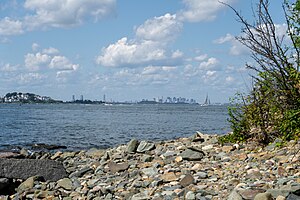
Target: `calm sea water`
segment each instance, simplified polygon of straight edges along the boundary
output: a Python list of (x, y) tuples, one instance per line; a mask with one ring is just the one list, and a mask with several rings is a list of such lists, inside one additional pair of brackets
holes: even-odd
[(221, 134), (230, 131), (227, 121), (227, 108), (224, 106), (212, 106), (202, 107), (198, 105), (116, 105), (109, 106), (101, 105), (51, 104), (26, 104), (21, 106), (18, 104), (0, 104), (0, 149), (6, 149), (15, 146), (27, 147), (35, 143), (40, 143), (60, 145), (65, 145), (71, 150), (85, 149), (95, 147), (101, 148), (125, 144), (133, 138), (150, 141), (172, 139), (180, 137), (189, 137), (197, 131), (207, 133), (214, 133)]

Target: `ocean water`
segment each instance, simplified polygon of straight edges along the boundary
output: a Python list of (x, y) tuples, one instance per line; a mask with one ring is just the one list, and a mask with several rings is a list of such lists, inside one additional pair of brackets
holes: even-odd
[(0, 104), (0, 149), (8, 149), (14, 147), (29, 147), (33, 144), (37, 143), (41, 143), (67, 146), (69, 150), (75, 150), (86, 149), (94, 147), (99, 148), (105, 148), (121, 144), (125, 144), (133, 138), (140, 140), (159, 141), (191, 136), (197, 131), (214, 134), (222, 134), (230, 131), (229, 125), (227, 121), (228, 116), (226, 106), (208, 106), (204, 107), (199, 105), (170, 105), (166, 104), (150, 105), (141, 105), (137, 104), (129, 105), (90, 105), (68, 104)]

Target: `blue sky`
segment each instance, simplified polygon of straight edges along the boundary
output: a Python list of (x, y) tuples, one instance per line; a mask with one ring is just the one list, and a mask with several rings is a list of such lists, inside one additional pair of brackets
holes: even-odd
[[(56, 99), (71, 100), (72, 95), (81, 96), (93, 100), (101, 100), (105, 93), (107, 99), (118, 101), (148, 99), (171, 96), (193, 98), (199, 102), (203, 102), (207, 93), (210, 97), (212, 102), (226, 102), (238, 91), (246, 91), (250, 83), (248, 76), (249, 72), (244, 68), (246, 62), (251, 62), (250, 53), (235, 40), (234, 36), (240, 35), (241, 25), (235, 21), (234, 13), (216, 0), (150, 0), (84, 0), (1, 0), (0, 5), (0, 97), (11, 91), (36, 93), (42, 95), (50, 96)], [(271, 1), (270, 9), (279, 32), (283, 35), (286, 27), (281, 6), (283, 1)], [(257, 1), (235, 0), (223, 0), (238, 10), (251, 21), (252, 14), (251, 7), (255, 6)]]

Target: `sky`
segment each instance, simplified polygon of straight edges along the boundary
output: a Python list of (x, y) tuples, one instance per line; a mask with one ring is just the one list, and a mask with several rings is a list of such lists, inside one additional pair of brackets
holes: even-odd
[[(9, 92), (28, 92), (63, 100), (71, 100), (73, 94), (78, 100), (82, 94), (85, 99), (96, 100), (102, 100), (104, 93), (107, 100), (122, 101), (138, 101), (142, 99), (147, 99), (173, 97), (195, 98), (199, 103), (204, 102), (207, 93), (212, 102), (226, 102), (237, 92), (247, 92), (251, 84), (249, 73), (244, 64), (252, 62), (250, 52), (235, 40), (235, 36), (241, 35), (241, 25), (237, 21), (233, 11), (216, 0), (74, 0), (0, 0), (0, 97)], [(252, 11), (256, 4), (257, 0), (222, 0), (226, 3), (231, 5), (250, 21), (253, 21)], [(278, 30), (284, 33), (286, 26), (282, 9), (282, 0), (270, 2), (270, 10)]]

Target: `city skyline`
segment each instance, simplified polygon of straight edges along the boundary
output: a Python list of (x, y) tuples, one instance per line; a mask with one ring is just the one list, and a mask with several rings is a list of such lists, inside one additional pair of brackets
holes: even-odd
[[(82, 95), (88, 99), (102, 99), (101, 94), (106, 94), (107, 98), (119, 101), (137, 100), (144, 98), (149, 99), (162, 96), (179, 96), (192, 97), (200, 102), (209, 94), (212, 100), (216, 102), (226, 102), (237, 92), (247, 92), (251, 84), (249, 73), (244, 64), (252, 62), (249, 51), (234, 39), (241, 34), (241, 25), (237, 22), (233, 11), (216, 0), (207, 1), (203, 0), (179, 0), (169, 1), (153, 0), (149, 1), (91, 0), (82, 1), (70, 0), (37, 1), (33, 0), (2, 0), (0, 6), (0, 95), (13, 91), (29, 92), (44, 95), (48, 95), (56, 99), (69, 100), (72, 95)], [(287, 25), (285, 24), (281, 1), (271, 1), (270, 8), (279, 36), (285, 34)], [(257, 1), (223, 0), (242, 13), (249, 21), (253, 21), (252, 10)]]

